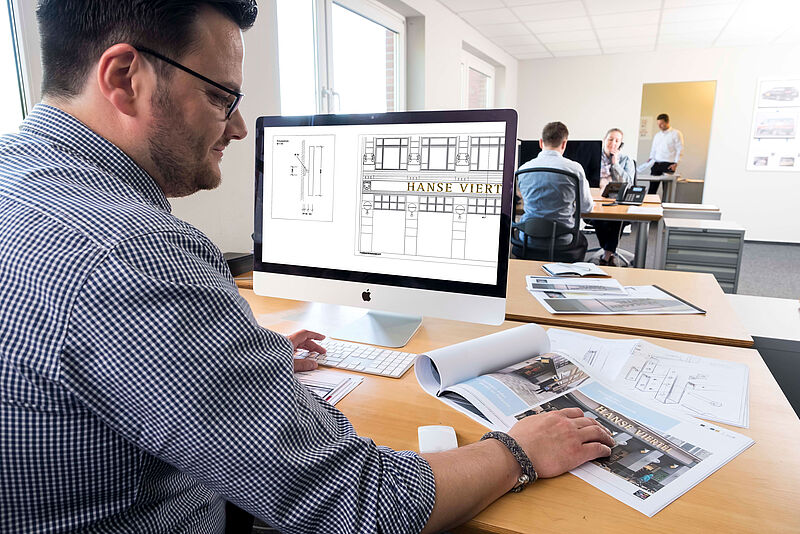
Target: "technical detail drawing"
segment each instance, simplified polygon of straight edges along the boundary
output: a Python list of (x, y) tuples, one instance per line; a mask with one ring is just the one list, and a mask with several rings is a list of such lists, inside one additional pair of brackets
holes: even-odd
[(333, 221), (334, 135), (279, 135), (272, 138), (272, 157), (273, 173), (271, 210), (273, 218), (318, 221)]
[(727, 386), (720, 381), (719, 375), (715, 380), (707, 373), (693, 365), (694, 357), (670, 351), (653, 351), (652, 347), (640, 342), (634, 349), (623, 379), (630, 387), (645, 394), (657, 403), (679, 405), (699, 417), (710, 417), (723, 408)]
[(497, 261), (497, 235), (500, 222), (504, 148), (504, 136), (495, 134), (410, 134), (389, 136), (365, 135), (360, 136), (361, 159), (360, 163), (358, 233), (355, 252), (360, 255), (415, 259), (425, 258), (446, 263), (489, 265)]

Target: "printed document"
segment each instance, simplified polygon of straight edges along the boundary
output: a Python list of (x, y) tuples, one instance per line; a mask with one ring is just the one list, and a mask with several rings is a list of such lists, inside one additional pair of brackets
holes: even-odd
[(754, 443), (752, 439), (713, 424), (703, 422), (674, 410), (667, 412), (650, 400), (639, 402), (597, 373), (597, 367), (611, 374), (630, 367), (625, 361), (640, 355), (632, 354), (635, 343), (615, 357), (609, 353), (604, 363), (583, 364), (587, 353), (573, 354), (561, 349), (582, 349), (577, 342), (557, 333), (552, 337), (536, 324), (528, 324), (419, 355), (415, 367), (416, 378), (425, 391), (491, 429), (506, 431), (519, 420), (529, 415), (570, 407), (579, 407), (586, 416), (596, 420), (612, 433), (617, 443), (609, 457), (588, 462), (573, 470), (573, 474), (644, 514), (652, 516)]

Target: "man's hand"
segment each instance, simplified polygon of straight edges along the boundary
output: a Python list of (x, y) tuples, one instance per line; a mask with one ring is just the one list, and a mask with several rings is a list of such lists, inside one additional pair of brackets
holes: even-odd
[(669, 170), (673, 172), (675, 171), (677, 167), (677, 163), (672, 163), (668, 168)]
[(609, 431), (594, 419), (585, 417), (582, 411), (576, 407), (529, 416), (516, 423), (509, 433), (524, 449), (536, 470), (539, 477), (545, 478), (557, 476), (590, 460), (610, 455), (615, 442)]
[[(316, 352), (322, 354), (326, 353), (326, 349), (315, 342), (314, 340), (323, 340), (325, 336), (316, 332), (310, 331), (304, 329), (287, 336), (292, 344), (295, 351), (299, 349), (304, 349), (310, 352)], [(305, 358), (300, 359), (294, 359), (294, 371), (297, 372), (309, 371), (317, 368), (317, 361)]]

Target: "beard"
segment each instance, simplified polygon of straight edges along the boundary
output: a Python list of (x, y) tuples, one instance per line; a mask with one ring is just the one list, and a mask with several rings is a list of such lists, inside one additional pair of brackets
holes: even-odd
[(153, 122), (148, 139), (151, 159), (166, 197), (181, 197), (190, 195), (201, 190), (209, 190), (218, 187), (221, 181), (219, 169), (208, 160), (209, 148), (201, 135), (194, 133), (181, 114), (175, 112), (180, 108), (174, 104), (167, 87), (153, 97), (152, 102), (154, 111)]

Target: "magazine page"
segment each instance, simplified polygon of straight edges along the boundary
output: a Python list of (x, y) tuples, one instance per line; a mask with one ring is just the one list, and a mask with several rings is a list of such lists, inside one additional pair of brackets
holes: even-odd
[(664, 411), (675, 412), (746, 428), (749, 424), (749, 368), (741, 363), (702, 357), (670, 350), (642, 340), (611, 340), (563, 330), (551, 328), (548, 333), (553, 350), (570, 354), (596, 378), (601, 378), (617, 391), (622, 393), (637, 401), (655, 403)]
[(651, 517), (753, 444), (752, 439), (721, 427), (682, 416), (669, 415), (633, 401), (612, 391), (598, 381), (589, 381), (576, 390), (549, 401), (521, 416), (572, 407), (581, 408), (586, 416), (596, 419), (611, 432), (617, 443), (610, 456), (587, 462), (570, 472), (618, 500)]
[(627, 294), (625, 290), (617, 280), (611, 279), (585, 279), (566, 277), (558, 277), (554, 276), (550, 277), (526, 275), (526, 287), (535, 297), (537, 292), (546, 296), (554, 296), (560, 299), (562, 294), (567, 293), (590, 294), (608, 294), (620, 296), (624, 296)]
[(533, 296), (552, 314), (634, 314), (644, 315), (655, 314), (703, 314), (705, 311), (655, 286), (625, 286), (626, 296), (601, 294), (595, 295), (578, 295), (567, 293), (535, 291), (530, 291)]
[(534, 323), (530, 323), (431, 351), (426, 354), (420, 354), (415, 363), (415, 375), (422, 388), (430, 394), (436, 396), (450, 386), (477, 376), (503, 368), (509, 365), (549, 351), (549, 339), (544, 329)]
[(494, 430), (507, 431), (516, 423), (521, 414), (528, 413), (532, 408), (574, 389), (589, 380), (589, 375), (575, 363), (566, 353), (550, 352), (518, 362), (498, 371), (476, 377), (448, 387), (442, 395), (457, 403), (457, 396), (465, 399), (480, 412), (480, 418), (472, 418)]

